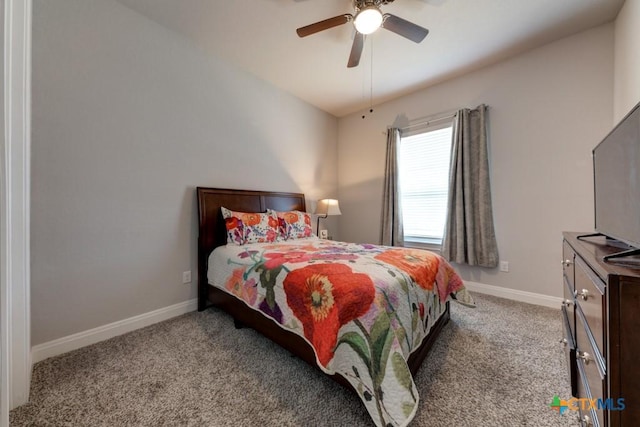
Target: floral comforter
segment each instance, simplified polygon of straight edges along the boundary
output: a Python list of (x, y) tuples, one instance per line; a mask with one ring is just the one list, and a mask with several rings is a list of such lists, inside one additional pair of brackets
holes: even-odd
[(274, 319), (283, 327), (305, 338), (314, 347), (318, 366), (328, 374), (338, 373), (350, 382), (359, 395), (376, 425), (406, 426), (417, 411), (418, 394), (406, 361), (413, 350), (419, 346), (445, 308), (445, 302), (450, 296), (463, 303), (473, 306), (473, 301), (463, 286), (463, 282), (447, 261), (434, 253), (422, 250), (340, 242), (310, 238), (269, 244), (229, 245), (216, 248), (210, 256), (208, 277), (209, 283), (234, 295), (251, 307)]

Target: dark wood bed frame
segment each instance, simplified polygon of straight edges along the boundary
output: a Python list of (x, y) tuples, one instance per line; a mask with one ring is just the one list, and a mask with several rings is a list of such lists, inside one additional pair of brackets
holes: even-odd
[[(213, 249), (226, 243), (226, 228), (220, 207), (243, 212), (264, 212), (269, 208), (280, 211), (297, 210), (306, 211), (304, 194), (292, 193), (206, 188), (198, 187), (197, 192), (199, 219), (198, 258), (198, 310), (202, 311), (212, 306), (218, 307), (232, 316), (234, 320), (254, 329), (317, 369), (315, 354), (311, 346), (301, 337), (280, 327), (276, 322), (250, 307), (235, 297), (210, 285), (207, 278), (208, 258)], [(434, 325), (420, 347), (413, 352), (408, 359), (408, 364), (414, 376), (440, 333), (450, 318), (450, 310), (448, 302), (445, 311)], [(350, 385), (340, 374), (330, 376), (337, 382), (351, 389)]]

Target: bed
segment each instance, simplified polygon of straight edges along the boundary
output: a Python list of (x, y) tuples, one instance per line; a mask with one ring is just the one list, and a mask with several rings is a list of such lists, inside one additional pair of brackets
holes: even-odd
[[(311, 251), (309, 264), (294, 264), (272, 263), (276, 276), (285, 277), (284, 287), (292, 286), (294, 274), (309, 268), (318, 271), (328, 267), (342, 278), (359, 278), (364, 275), (355, 272), (361, 255), (376, 255), (366, 262), (383, 274), (410, 279), (380, 260), (396, 248), (323, 241), (313, 238), (270, 244), (257, 244), (250, 246), (227, 244), (227, 229), (221, 207), (234, 211), (262, 213), (270, 209), (282, 212), (294, 211), (305, 212), (306, 208), (304, 195), (300, 193), (237, 190), (197, 187), (199, 221), (198, 252), (198, 310), (202, 311), (214, 305), (232, 316), (237, 326), (246, 326), (254, 329), (298, 357), (329, 375), (335, 381), (355, 391), (366, 406), (376, 425), (406, 425), (416, 413), (418, 400), (413, 378), (443, 328), (450, 318), (450, 297), (473, 304), (457, 275), (444, 260), (440, 261), (443, 273), (438, 270), (440, 276), (446, 276), (448, 285), (434, 284), (438, 291), (425, 297), (424, 303), (404, 303), (413, 314), (411, 334), (419, 322), (423, 333), (400, 361), (398, 346), (411, 345), (411, 339), (405, 334), (396, 339), (388, 320), (381, 322), (371, 320), (369, 333), (358, 323), (370, 344), (366, 346), (364, 341), (340, 315), (339, 327), (342, 335), (332, 341), (330, 347), (321, 349), (313, 336), (307, 333), (314, 318), (306, 322), (292, 301), (279, 302), (283, 308), (295, 307), (287, 312), (292, 321), (284, 322), (269, 310), (260, 309), (227, 285), (233, 279), (225, 279), (239, 270), (233, 268), (246, 262), (242, 270), (244, 280), (258, 289), (268, 287), (259, 281), (265, 281), (265, 258), (277, 253), (282, 254), (296, 253), (307, 248)], [(383, 318), (386, 313), (394, 326), (402, 322), (398, 316), (396, 321), (387, 310), (383, 297), (377, 295), (367, 303), (373, 307), (374, 298)], [(358, 364), (374, 360), (374, 354), (380, 359), (380, 353), (388, 357), (376, 367)], [(386, 368), (395, 374), (383, 377)], [(383, 323), (387, 329), (384, 335), (380, 333)], [(350, 355), (355, 361), (342, 361)], [(426, 316), (424, 304), (429, 306)], [(249, 279), (251, 272), (256, 277)], [(400, 391), (392, 389), (394, 384)], [(383, 293), (388, 302), (389, 296)]]

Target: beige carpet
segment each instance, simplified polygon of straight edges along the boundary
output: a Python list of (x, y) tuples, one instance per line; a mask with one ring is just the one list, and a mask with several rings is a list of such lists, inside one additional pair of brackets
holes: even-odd
[[(215, 308), (201, 313), (192, 313), (88, 347), (38, 363), (34, 369), (30, 403), (10, 412), (11, 426), (369, 426), (373, 424), (357, 397), (250, 329), (235, 330), (230, 317)], [(564, 357), (558, 342), (562, 332), (560, 311), (474, 294), (479, 308), (471, 309), (452, 303), (452, 318), (417, 375), (416, 382), (420, 395), (420, 407), (411, 426), (567, 426), (575, 424), (575, 413), (560, 415), (549, 407), (554, 394), (567, 399), (570, 393)]]

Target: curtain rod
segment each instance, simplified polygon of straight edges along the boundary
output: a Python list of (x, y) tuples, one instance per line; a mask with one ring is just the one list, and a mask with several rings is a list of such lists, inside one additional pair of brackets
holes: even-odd
[[(460, 109), (453, 109), (445, 112), (419, 118), (412, 120), (410, 124), (406, 126), (398, 128), (401, 130), (409, 130), (416, 127), (427, 125), (438, 122), (443, 120), (455, 118)], [(381, 133), (386, 135), (393, 126), (387, 126), (387, 129)], [(489, 109), (489, 105), (485, 105), (485, 109)]]
[(451, 119), (455, 117), (457, 113), (453, 113), (447, 115), (427, 120), (424, 120), (410, 124), (399, 129), (404, 130), (408, 130), (416, 127), (423, 126), (442, 121)]
[[(398, 128), (401, 130), (408, 130), (415, 127), (421, 126), (428, 125), (428, 124), (455, 117), (459, 109), (456, 109), (436, 114), (415, 119), (411, 121), (411, 123), (406, 126)], [(386, 134), (388, 130), (394, 126), (388, 126), (386, 130), (381, 133)]]

